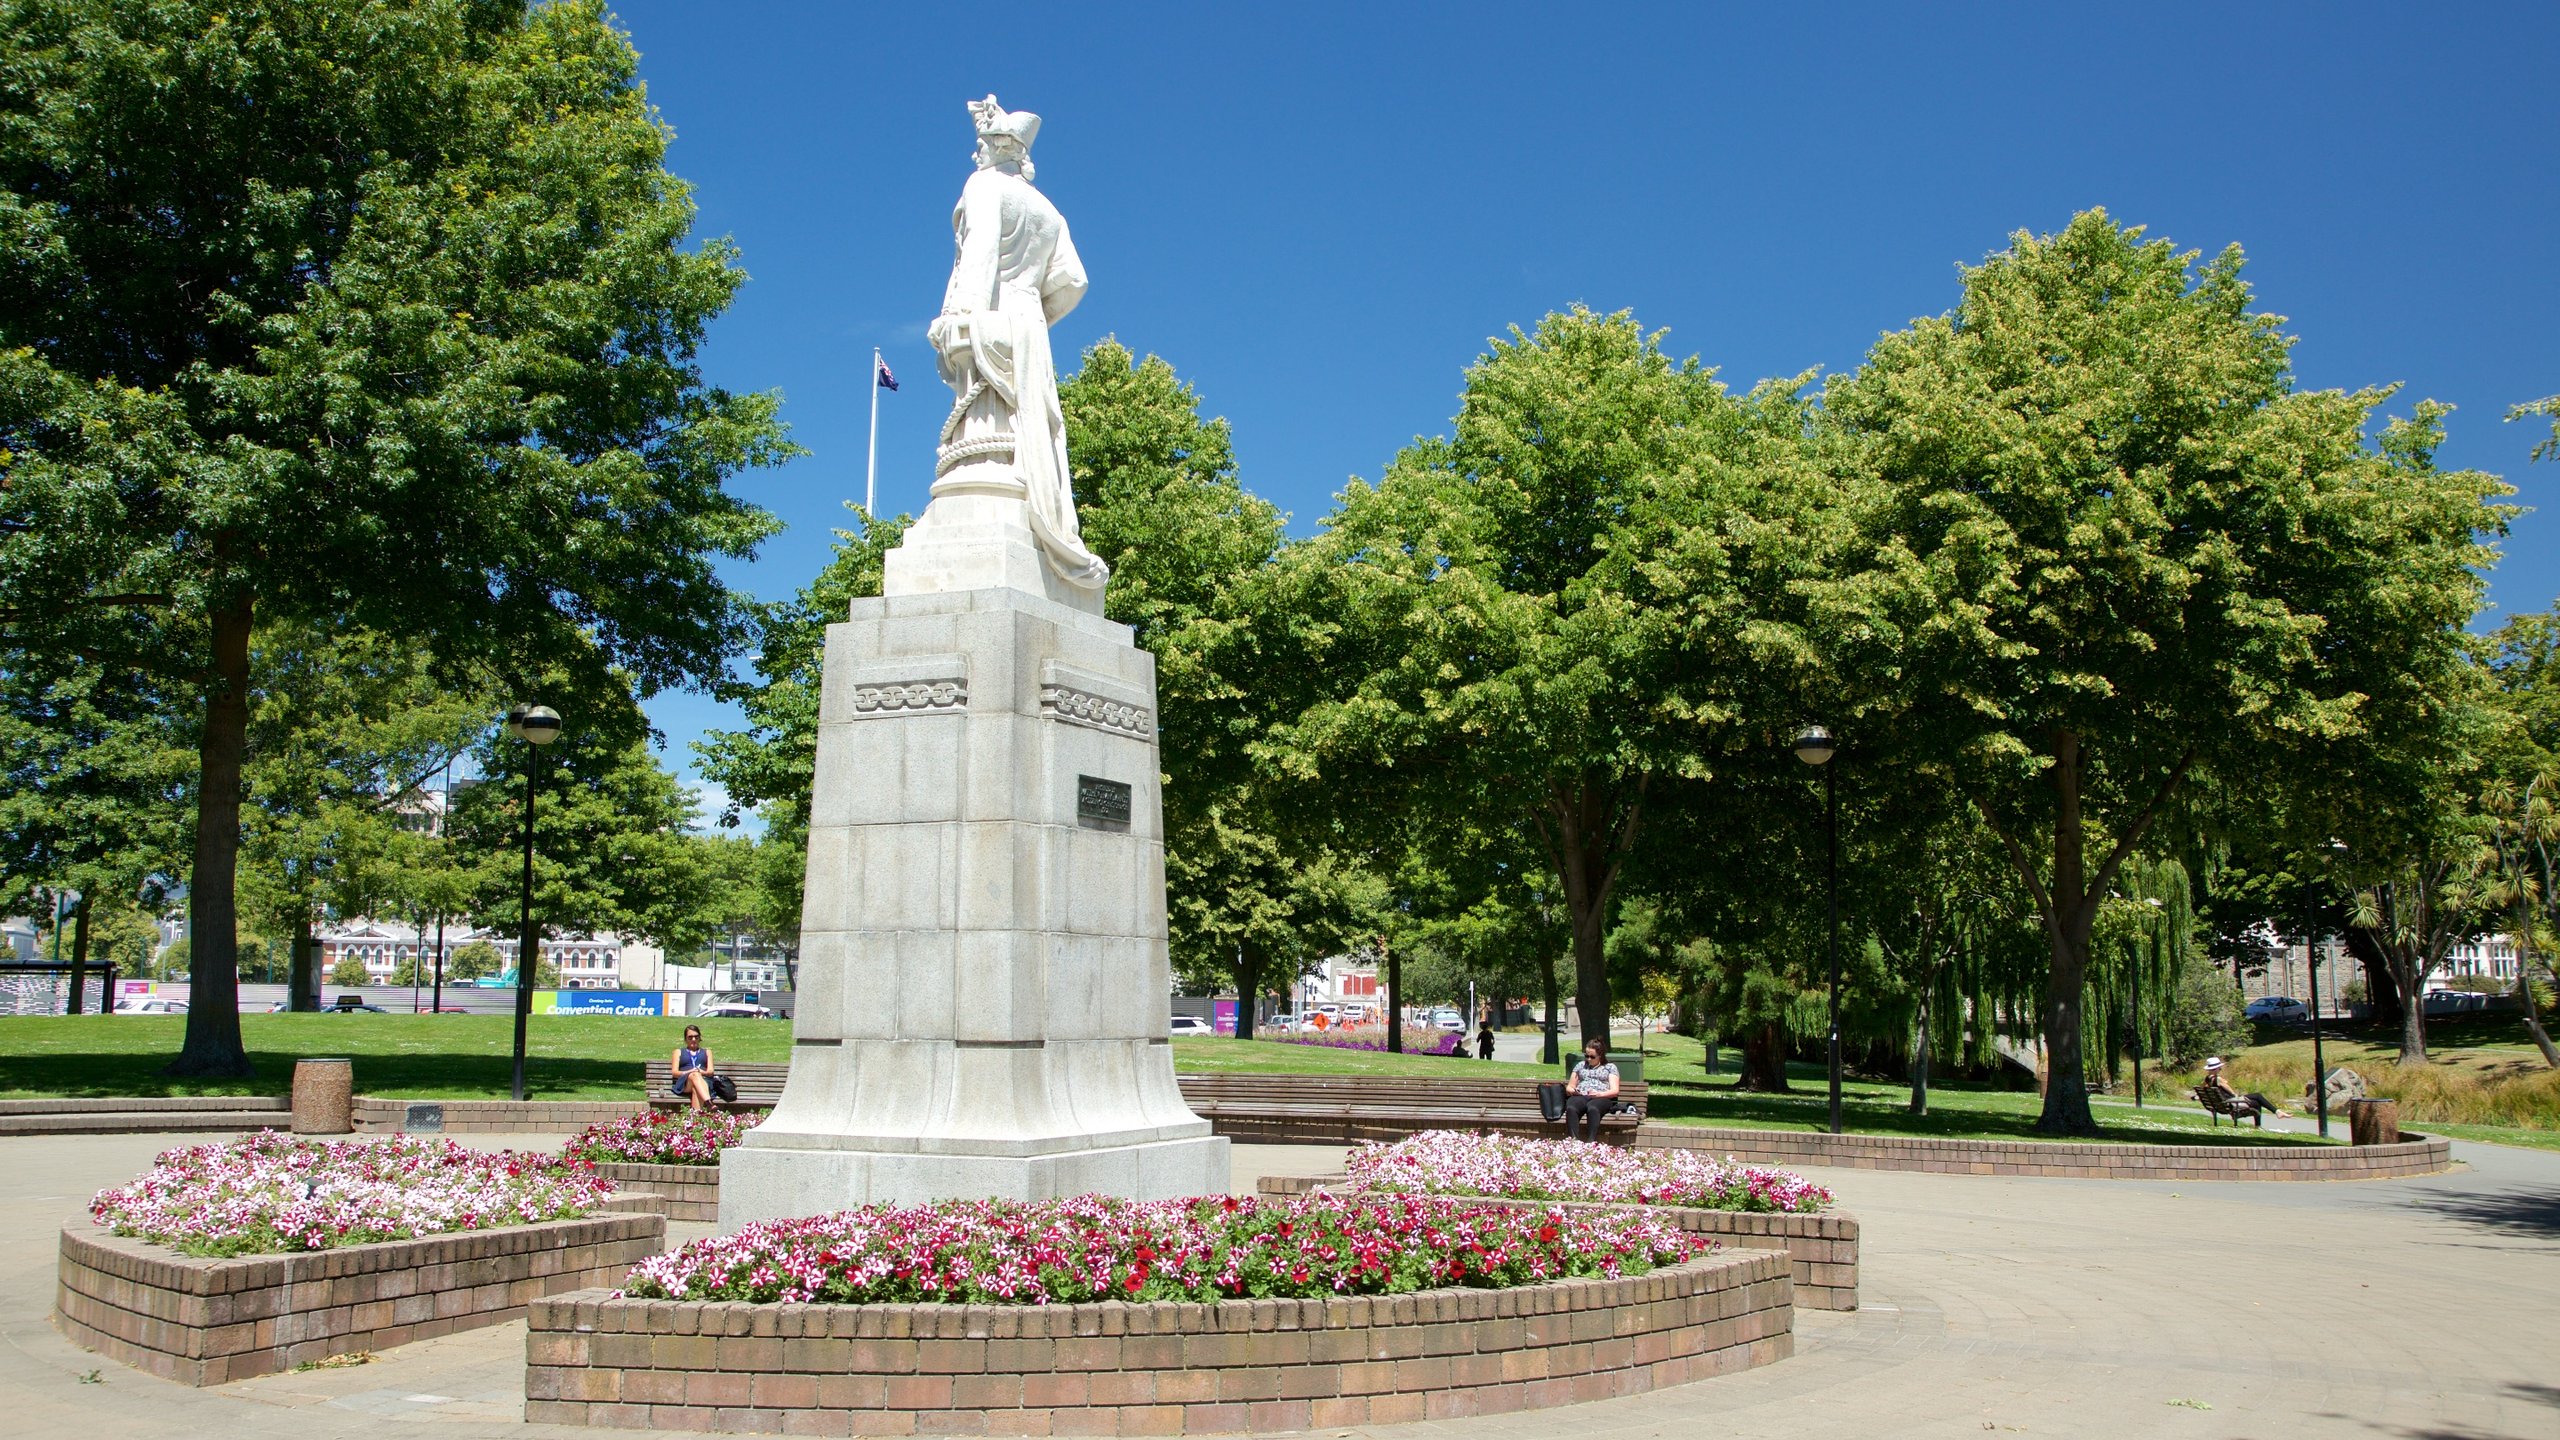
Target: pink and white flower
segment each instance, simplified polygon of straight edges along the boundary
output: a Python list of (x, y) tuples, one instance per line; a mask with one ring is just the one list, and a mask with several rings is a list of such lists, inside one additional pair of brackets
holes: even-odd
[(97, 1192), (89, 1210), (108, 1229), (196, 1255), (219, 1256), (306, 1250), (574, 1218), (599, 1208), (615, 1189), (586, 1162), (513, 1151), (481, 1152), (450, 1141), (408, 1137), (323, 1141), (261, 1131), (233, 1141), (169, 1150), (135, 1182)]
[(1733, 1211), (1809, 1213), (1832, 1203), (1831, 1192), (1792, 1172), (1676, 1149), (1644, 1149), (1456, 1131), (1427, 1131), (1390, 1144), (1369, 1144), (1354, 1148), (1348, 1159), (1348, 1175), (1373, 1190), (1561, 1201), (1583, 1201), (1693, 1207)]
[(908, 1208), (874, 1206), (817, 1217), (759, 1223), (640, 1262), (619, 1293), (632, 1298), (766, 1302), (1031, 1304), (1384, 1294), (1457, 1286), (1501, 1288), (1567, 1277), (1639, 1275), (1714, 1249), (1714, 1242), (1634, 1213), (1517, 1209), (1414, 1196), (1337, 1196), (1319, 1193), (1288, 1204), (1268, 1204), (1226, 1195), (1143, 1203), (1092, 1195), (1051, 1202), (958, 1201)]

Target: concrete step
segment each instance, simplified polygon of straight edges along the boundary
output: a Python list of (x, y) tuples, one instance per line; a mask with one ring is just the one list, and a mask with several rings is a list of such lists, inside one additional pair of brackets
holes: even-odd
[(230, 1132), (289, 1128), (290, 1114), (276, 1109), (247, 1110), (125, 1111), (0, 1115), (0, 1136), (21, 1135)]
[(34, 1098), (0, 1100), (0, 1117), (84, 1113), (289, 1112), (289, 1098), (284, 1096), (185, 1096), (163, 1097)]

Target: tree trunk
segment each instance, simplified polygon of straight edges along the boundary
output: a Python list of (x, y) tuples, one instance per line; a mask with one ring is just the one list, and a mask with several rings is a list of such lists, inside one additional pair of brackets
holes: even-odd
[(2087, 1094), (2082, 1028), (2087, 964), (2087, 935), (2095, 908), (2093, 904), (2079, 905), (2080, 916), (2053, 935), (2052, 957), (2042, 1009), (2046, 1044), (2047, 1080), (2044, 1103), (2036, 1128), (2041, 1132), (2079, 1136), (2093, 1135), (2098, 1132)]
[(2518, 985), (2524, 1007), (2526, 1027), (2549, 1069), (2560, 1069), (2560, 1052), (2547, 1032), (2539, 1010), (2530, 963), (2521, 957), (2530, 953), (2520, 946)]
[(1917, 1018), (1917, 1039), (1912, 1058), (1912, 1090), (1908, 1109), (1913, 1115), (1926, 1115), (1928, 1111), (1928, 1087), (1932, 1045), (1931, 1039), (1929, 1003), (1925, 990), (1919, 1003)]
[(1790, 1087), (1786, 1071), (1785, 1038), (1776, 1023), (1770, 1022), (1745, 1032), (1742, 1038), (1743, 1060), (1738, 1086), (1740, 1090), (1770, 1093), (1789, 1093)]
[(1379, 943), (1381, 966), (1386, 972), (1387, 1048), (1390, 1053), (1403, 1053), (1403, 1020), (1399, 954), (1391, 949), (1386, 937), (1380, 936)]
[(1256, 1014), (1261, 996), (1260, 981), (1264, 963), (1263, 957), (1250, 948), (1239, 946), (1235, 960), (1229, 967), (1239, 997), (1235, 1038), (1245, 1040), (1254, 1039)]
[(289, 947), (288, 984), (289, 992), (288, 1009), (294, 1013), (315, 1012), (321, 1008), (318, 1001), (317, 948), (307, 910), (297, 915)]
[[(84, 887), (76, 913), (73, 953), (70, 971), (70, 987), (66, 1013), (74, 1015), (84, 1014), (85, 1008), (85, 979), (91, 932), (92, 907), (89, 893)], [(102, 1001), (102, 1010), (112, 1009), (112, 996)]]
[(197, 817), (189, 882), (190, 1003), (182, 1048), (163, 1073), (181, 1078), (241, 1078), (253, 1073), (242, 1042), (239, 1020), (235, 881), (240, 836), (239, 819), (248, 716), (251, 604), (243, 600), (210, 613), (211, 667), (200, 740)]
[(1542, 1050), (1542, 1063), (1550, 1067), (1561, 1065), (1559, 1041), (1559, 985), (1554, 957), (1550, 954), (1541, 965), (1544, 1011)]
[(2372, 1019), (2395, 1024), (2402, 1013), (2400, 992), (2388, 958), (2369, 932), (2351, 925), (2343, 928), (2341, 938), (2348, 953), (2363, 967)]
[(2395, 982), (2402, 997), (2399, 1053), (2396, 1062), (2403, 1066), (2428, 1064), (2424, 1006), (2424, 978), (2404, 945), (2394, 943), (2388, 947)]
[(1621, 812), (1612, 793), (1593, 776), (1551, 784), (1541, 826), (1561, 881), (1575, 960), (1576, 1008), (1582, 1043), (1609, 1044), (1612, 1006), (1604, 952), (1606, 921), (1615, 879), (1637, 833), (1645, 776), (1634, 777), (1634, 793)]

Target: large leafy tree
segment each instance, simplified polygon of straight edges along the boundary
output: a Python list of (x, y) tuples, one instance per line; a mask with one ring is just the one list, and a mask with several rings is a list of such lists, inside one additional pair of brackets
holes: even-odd
[(1290, 558), (1300, 591), (1288, 608), (1308, 625), (1304, 673), (1323, 677), (1316, 702), (1273, 729), (1257, 750), (1277, 772), (1320, 785), (1326, 801), (1347, 814), (1405, 813), (1412, 831), (1518, 827), (1552, 871), (1571, 938), (1574, 994), (1584, 1040), (1609, 1038), (1611, 1004), (1604, 949), (1612, 899), (1643, 834), (1649, 798), (1675, 777), (1709, 778), (1732, 751), (1769, 746), (1771, 717), (1799, 714), (1793, 688), (1820, 663), (1797, 619), (1809, 575), (1804, 509), (1832, 493), (1805, 461), (1803, 408), (1792, 385), (1772, 386), (1736, 402), (1694, 361), (1676, 362), (1630, 317), (1575, 309), (1500, 341), (1468, 371), (1454, 435), (1407, 447), (1375, 486), (1354, 481), (1321, 537)]
[(662, 162), (668, 135), (637, 84), (635, 54), (594, 0), (11, 0), (0, 13), (0, 343), (0, 628), (29, 666), (84, 652), (166, 665), (198, 688), (199, 786), (189, 882), (197, 998), (175, 1074), (243, 1074), (235, 1004), (235, 879), (253, 635), (263, 621), (326, 617), (415, 639), (442, 665), (488, 664), (506, 682), (564, 670), (598, 689), (618, 665), (643, 689), (708, 680), (741, 632), (714, 560), (747, 553), (771, 522), (721, 488), (727, 474), (783, 451), (773, 397), (729, 395), (701, 383), (694, 350), (743, 279), (726, 245), (683, 248), (694, 206)]
[(379, 913), (402, 902), (419, 845), (410, 841), (402, 806), (413, 802), (423, 781), (487, 734), (492, 718), (476, 698), (438, 686), (419, 647), (379, 633), (337, 630), (292, 620), (263, 625), (252, 646), (252, 690), (240, 894), (260, 930), (288, 941), (290, 1003), (296, 1010), (313, 1008), (317, 997), (315, 928), (329, 916)]
[(2052, 949), (2041, 1012), (2052, 1072), (2040, 1129), (2093, 1134), (2083, 1075), (2083, 998), (2099, 906), (2149, 828), (2195, 775), (2312, 774), (2400, 726), (2423, 728), (2431, 687), (2455, 663), (2488, 556), (2480, 537), (2503, 527), (2494, 478), (2435, 469), (2428, 454), (2434, 408), (2368, 444), (2365, 427), (2387, 394), (2295, 390), (2278, 317), (2253, 312), (2236, 247), (2206, 263), (2091, 211), (2054, 236), (2017, 235), (2007, 250), (1964, 272), (1960, 307), (1883, 338), (1857, 374), (1829, 387), (1828, 412), (1868, 446), (1865, 462), (1888, 489), (1875, 513), (1874, 550), (1910, 601), (1900, 672), (1909, 678), (1912, 712), (2032, 893)]

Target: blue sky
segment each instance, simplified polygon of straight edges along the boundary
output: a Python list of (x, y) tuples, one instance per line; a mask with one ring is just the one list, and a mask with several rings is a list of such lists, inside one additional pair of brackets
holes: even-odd
[[(1572, 303), (1631, 311), (1740, 389), (1765, 376), (1852, 368), (1879, 333), (1954, 304), (1957, 266), (2094, 204), (2191, 249), (2243, 245), (2262, 308), (2290, 317), (2299, 383), (2320, 388), (2403, 383), (2394, 413), (2427, 396), (2456, 404), (2445, 461), (2503, 474), (2530, 506), (2492, 583), (2495, 605), (2538, 610), (2560, 596), (2559, 464), (2526, 465), (2547, 424), (2500, 422), (2507, 406), (2560, 390), (2560, 6), (1790, 6), (1393, 5), (962, 7), (624, 0), (650, 94), (678, 135), (669, 164), (697, 188), (701, 235), (732, 237), (753, 279), (705, 347), (706, 370), (732, 389), (779, 388), (805, 460), (739, 482), (790, 527), (730, 578), (760, 596), (788, 594), (815, 573), (864, 477), (869, 351), (878, 345), (906, 387), (880, 407), (880, 509), (921, 509), (946, 395), (922, 337), (948, 271), (950, 207), (970, 167), (966, 100), (989, 93), (1043, 116), (1038, 182), (1069, 217), (1094, 288), (1056, 333), (1062, 357), (1107, 334), (1168, 359), (1233, 426), (1243, 481), (1312, 528), (1349, 475), (1373, 476), (1411, 436), (1444, 431), (1464, 368), (1492, 335)], [(667, 695), (648, 707), (689, 776), (691, 739), (735, 715), (701, 696)]]

